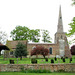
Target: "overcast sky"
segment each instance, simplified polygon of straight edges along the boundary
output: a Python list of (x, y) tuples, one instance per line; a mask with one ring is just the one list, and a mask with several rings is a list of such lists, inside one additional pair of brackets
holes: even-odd
[(10, 40), (10, 32), (18, 25), (25, 26), (31, 29), (45, 29), (49, 31), (50, 33), (50, 35), (54, 41), (54, 34), (56, 33), (57, 29), (58, 22), (59, 6), (61, 5), (62, 16), (63, 22), (64, 32), (68, 32), (69, 27), (68, 23), (69, 24), (73, 18), (74, 16), (75, 18), (75, 6), (70, 5), (72, 4), (72, 1), (70, 0), (0, 0), (0, 28), (1, 30), (6, 32), (8, 36), (8, 40)]

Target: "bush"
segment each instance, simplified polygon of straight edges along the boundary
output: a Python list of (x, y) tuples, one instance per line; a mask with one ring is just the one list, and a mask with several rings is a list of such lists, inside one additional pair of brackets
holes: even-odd
[(45, 61), (48, 62), (48, 58), (45, 58)]
[(63, 59), (63, 57), (60, 58)]
[(31, 61), (32, 64), (37, 64), (37, 60), (34, 58), (32, 58)]
[(72, 61), (72, 58), (70, 58), (70, 61)]
[(54, 63), (54, 61), (55, 60), (51, 59), (51, 63)]
[(64, 57), (67, 59), (68, 59), (68, 57)]
[(22, 60), (22, 56), (27, 56), (27, 54), (28, 54), (26, 45), (20, 42), (18, 42), (17, 46), (16, 44), (15, 56), (16, 57), (20, 57), (20, 60)]
[(63, 62), (65, 62), (65, 58), (63, 58)]
[(14, 64), (14, 60), (10, 60), (10, 64)]
[(31, 52), (31, 56), (35, 55), (39, 55), (39, 54), (43, 55), (44, 59), (45, 57), (46, 56), (47, 56), (49, 52), (49, 50), (43, 46), (36, 46)]
[(61, 69), (56, 72), (67, 72), (65, 70)]
[(28, 73), (51, 73), (51, 71), (50, 70), (40, 69), (28, 69), (21, 72)]
[(72, 60), (72, 59), (71, 57), (70, 60), (70, 64)]
[(56, 62), (57, 60), (56, 56), (55, 58), (54, 58)]
[(73, 45), (70, 50), (72, 55), (75, 55), (75, 45)]

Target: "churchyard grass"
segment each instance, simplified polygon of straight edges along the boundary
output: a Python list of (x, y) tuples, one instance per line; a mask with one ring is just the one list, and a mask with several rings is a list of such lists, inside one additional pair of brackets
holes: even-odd
[(75, 75), (75, 73), (28, 73), (16, 72), (0, 72), (0, 75), (42, 75), (40, 74), (45, 75)]
[[(57, 59), (57, 61), (55, 61), (54, 58), (49, 58), (47, 63), (45, 60), (46, 59), (40, 58), (38, 59), (37, 60), (38, 63), (36, 64), (44, 64), (51, 63), (51, 59), (53, 59), (54, 60), (54, 64), (59, 63), (70, 63), (70, 59), (69, 58), (65, 58), (65, 62), (62, 61), (62, 59)], [(5, 58), (5, 59), (4, 61), (2, 56), (0, 56), (0, 64), (10, 64), (9, 60), (12, 59), (10, 60), (14, 60), (15, 64), (17, 64), (17, 58)], [(31, 64), (31, 59), (29, 58), (23, 58), (21, 61), (20, 58), (18, 58), (18, 64)], [(72, 60), (71, 63), (75, 63), (75, 56), (72, 56)]]

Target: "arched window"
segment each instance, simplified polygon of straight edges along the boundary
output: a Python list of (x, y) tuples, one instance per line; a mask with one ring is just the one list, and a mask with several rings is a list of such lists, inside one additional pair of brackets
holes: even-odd
[(50, 47), (49, 50), (49, 54), (52, 54), (52, 47)]
[(33, 45), (32, 50), (36, 48), (36, 46), (34, 46)]
[(61, 16), (60, 19), (62, 18)]
[(61, 39), (63, 39), (62, 36), (61, 34)]

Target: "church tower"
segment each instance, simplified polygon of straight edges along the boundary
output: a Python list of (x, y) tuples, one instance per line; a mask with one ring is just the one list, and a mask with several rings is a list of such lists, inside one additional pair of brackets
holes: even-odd
[(58, 43), (60, 39), (65, 40), (65, 45), (68, 45), (66, 34), (63, 29), (63, 25), (62, 18), (61, 7), (60, 5), (59, 12), (58, 23), (57, 28), (57, 32), (55, 34), (55, 43), (57, 44)]
[[(66, 34), (63, 29), (62, 14), (61, 11), (61, 7), (60, 5), (59, 12), (58, 23), (57, 28), (57, 32), (55, 34), (55, 44), (58, 44), (59, 46), (59, 50), (58, 51), (60, 52), (58, 52), (60, 56), (71, 57), (71, 53), (70, 53), (68, 41), (66, 35)], [(57, 51), (56, 54), (57, 56)]]

